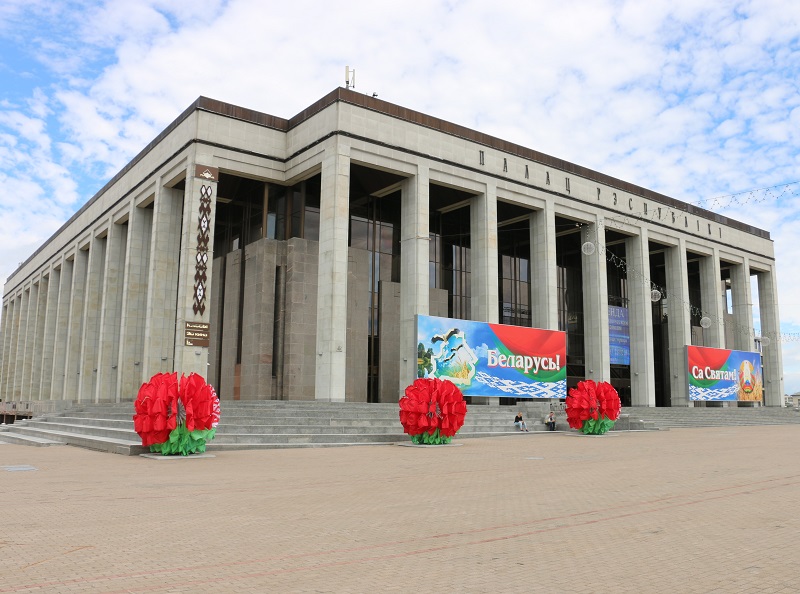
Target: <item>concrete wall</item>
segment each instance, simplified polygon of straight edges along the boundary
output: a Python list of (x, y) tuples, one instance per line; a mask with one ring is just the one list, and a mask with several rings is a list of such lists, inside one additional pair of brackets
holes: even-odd
[(284, 364), (283, 394), (285, 399), (304, 400), (315, 400), (316, 334), (318, 243), (298, 238), (293, 238), (287, 241), (285, 311)]
[[(211, 290), (210, 367), (209, 378), (213, 383), (219, 374), (219, 393), (223, 399), (287, 399), (314, 400), (316, 326), (315, 322), (317, 265), (316, 242), (294, 238), (287, 241), (261, 239), (214, 261), (214, 276), (218, 285)], [(368, 356), (367, 342), (369, 303), (369, 253), (363, 250), (350, 249), (348, 268), (347, 400), (367, 402), (366, 384)], [(240, 286), (244, 290), (241, 338), (238, 334)], [(241, 339), (241, 362), (237, 376), (236, 352)], [(216, 372), (216, 358), (222, 359), (220, 374)], [(276, 343), (273, 336), (276, 328), (282, 333)], [(278, 360), (273, 377), (273, 358)]]
[(241, 266), (242, 250), (233, 250), (225, 256), (224, 297), (222, 308), (222, 325), (219, 391), (220, 398), (227, 400), (238, 400), (240, 396), (238, 379), (237, 358), (239, 335), (239, 317), (241, 286)]
[(346, 366), (346, 401), (367, 402), (368, 348), (367, 338), (369, 329), (369, 253), (365, 250), (349, 248), (347, 300), (347, 338), (346, 347), (347, 351)]
[(408, 353), (401, 353), (400, 329), (401, 321), (401, 284), (387, 281), (380, 281), (380, 333), (379, 337), (380, 351), (380, 378), (379, 402), (397, 402), (400, 396), (399, 391), (400, 362), (402, 358), (416, 358), (415, 351)]
[(286, 243), (265, 238), (245, 246), (244, 317), (242, 327), (242, 347), (241, 396), (243, 400), (276, 399), (277, 377), (273, 377), (273, 345), (275, 313), (283, 314), (283, 303), (279, 302), (276, 310), (276, 298), (280, 301), (281, 291), (276, 291), (276, 276), (283, 280), (283, 274), (279, 274), (279, 267), (285, 268)]

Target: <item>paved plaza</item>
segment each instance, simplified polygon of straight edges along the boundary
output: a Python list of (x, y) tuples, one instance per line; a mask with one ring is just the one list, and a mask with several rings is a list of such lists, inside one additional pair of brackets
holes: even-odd
[(455, 441), (461, 445), (435, 448), (384, 446), (223, 452), (212, 458), (157, 460), (100, 453), (66, 446), (42, 448), (0, 444), (0, 592), (70, 593), (289, 592), (501, 592), (677, 593), (800, 592), (800, 511), (799, 425), (613, 433), (602, 437), (544, 433)]

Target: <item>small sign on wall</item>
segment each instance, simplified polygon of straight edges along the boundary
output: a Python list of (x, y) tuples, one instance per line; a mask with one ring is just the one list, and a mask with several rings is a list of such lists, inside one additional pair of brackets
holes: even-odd
[(209, 347), (209, 323), (189, 322), (185, 322), (185, 346)]
[(204, 179), (210, 181), (218, 181), (219, 177), (219, 173), (218, 168), (197, 164), (196, 163), (195, 170), (195, 177)]

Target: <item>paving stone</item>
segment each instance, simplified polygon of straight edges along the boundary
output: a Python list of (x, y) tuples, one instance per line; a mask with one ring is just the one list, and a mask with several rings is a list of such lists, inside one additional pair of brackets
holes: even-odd
[(216, 452), (214, 457), (176, 465), (76, 448), (36, 448), (5, 444), (0, 457), (3, 466), (33, 465), (38, 471), (1, 473), (0, 487), (5, 514), (0, 541), (0, 592), (158, 593), (181, 592), (374, 592), (378, 591), (671, 593), (682, 592), (799, 592), (797, 567), (792, 557), (800, 522), (793, 509), (800, 492), (796, 456), (800, 425), (780, 425), (622, 432), (604, 439), (577, 438), (563, 432), (528, 440), (513, 436), (466, 440), (452, 448), (367, 447)]

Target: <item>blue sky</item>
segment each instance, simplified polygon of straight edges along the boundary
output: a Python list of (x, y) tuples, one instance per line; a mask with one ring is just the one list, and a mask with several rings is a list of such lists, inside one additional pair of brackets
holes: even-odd
[(413, 0), (403, 3), (353, 0), (346, 2), (235, 0), (138, 0), (134, 2), (4, 0), (0, 5), (0, 163), (2, 233), (0, 237), (0, 277), (5, 278), (199, 94), (288, 118), (344, 82), (345, 65), (356, 68), (356, 90), (509, 140), (710, 209), (770, 231), (776, 247), (786, 392), (800, 391), (800, 275), (793, 274), (800, 252), (796, 231), (800, 205), (800, 3), (783, 0), (539, 0), (528, 3), (515, 1)]

